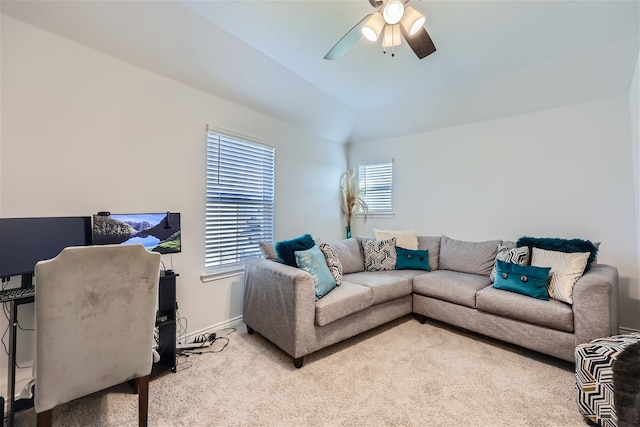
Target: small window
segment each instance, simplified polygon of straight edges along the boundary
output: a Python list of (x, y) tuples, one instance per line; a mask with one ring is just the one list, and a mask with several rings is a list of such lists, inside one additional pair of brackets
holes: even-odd
[(358, 168), (359, 183), (361, 196), (368, 206), (368, 214), (373, 216), (378, 215), (382, 215), (393, 214), (392, 193), (392, 162), (386, 163), (360, 165)]
[(207, 274), (215, 274), (243, 269), (244, 259), (261, 255), (258, 243), (263, 241), (272, 242), (274, 238), (274, 195), (275, 149), (265, 145), (208, 130), (207, 135), (206, 211), (205, 250), (205, 267)]

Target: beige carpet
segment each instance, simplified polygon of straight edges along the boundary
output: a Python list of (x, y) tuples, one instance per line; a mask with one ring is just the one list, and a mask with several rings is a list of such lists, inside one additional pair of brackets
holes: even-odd
[[(150, 382), (150, 426), (161, 426), (493, 426), (586, 426), (575, 404), (573, 365), (436, 323), (421, 324), (409, 316), (307, 357), (303, 369), (295, 369), (291, 359), (257, 334), (248, 336), (244, 328), (229, 335), (230, 343), (221, 353), (181, 357), (178, 374), (168, 373)], [(137, 398), (125, 384), (56, 408), (54, 426), (135, 426), (137, 418)], [(35, 417), (32, 409), (16, 415), (16, 426), (33, 426)]]

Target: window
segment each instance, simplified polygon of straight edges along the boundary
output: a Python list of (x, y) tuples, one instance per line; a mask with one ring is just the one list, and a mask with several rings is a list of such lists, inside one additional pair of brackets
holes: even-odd
[(392, 195), (392, 162), (386, 163), (361, 165), (358, 167), (359, 183), (361, 196), (366, 202), (368, 206), (368, 214), (373, 216), (378, 215), (388, 215), (393, 214)]
[(258, 242), (274, 240), (274, 186), (275, 150), (271, 147), (216, 132), (209, 129), (207, 133), (206, 214), (205, 247), (205, 268), (207, 274), (214, 274), (241, 271), (244, 259), (261, 255)]

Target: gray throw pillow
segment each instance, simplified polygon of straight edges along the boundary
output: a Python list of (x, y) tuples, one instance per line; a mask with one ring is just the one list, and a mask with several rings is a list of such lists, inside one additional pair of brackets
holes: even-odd
[(343, 274), (355, 273), (364, 271), (364, 260), (358, 240), (354, 237), (351, 238), (335, 242), (329, 244), (337, 256), (343, 268)]
[(441, 240), (440, 255), (440, 269), (449, 270), (468, 273), (489, 276), (494, 265), (497, 252), (498, 246), (503, 241), (497, 240), (478, 242), (471, 242), (456, 240), (443, 235)]

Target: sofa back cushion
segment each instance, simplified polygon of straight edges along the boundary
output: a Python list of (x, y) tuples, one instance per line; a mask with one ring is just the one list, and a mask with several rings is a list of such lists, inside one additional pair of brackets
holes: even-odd
[(443, 269), (467, 273), (489, 276), (494, 265), (498, 247), (502, 240), (495, 240), (479, 242), (471, 242), (456, 240), (443, 235), (441, 239), (440, 254), (440, 269)]
[(342, 267), (344, 274), (355, 273), (364, 271), (364, 259), (360, 244), (356, 238), (351, 238), (327, 244), (338, 258)]
[(278, 256), (276, 253), (274, 243), (270, 242), (258, 242), (259, 246), (264, 258), (269, 260), (271, 261), (278, 262), (282, 263), (282, 261)]
[(428, 250), (429, 254), (429, 265), (431, 270), (437, 270), (439, 267), (439, 263), (441, 240), (442, 236), (417, 236), (419, 250)]

